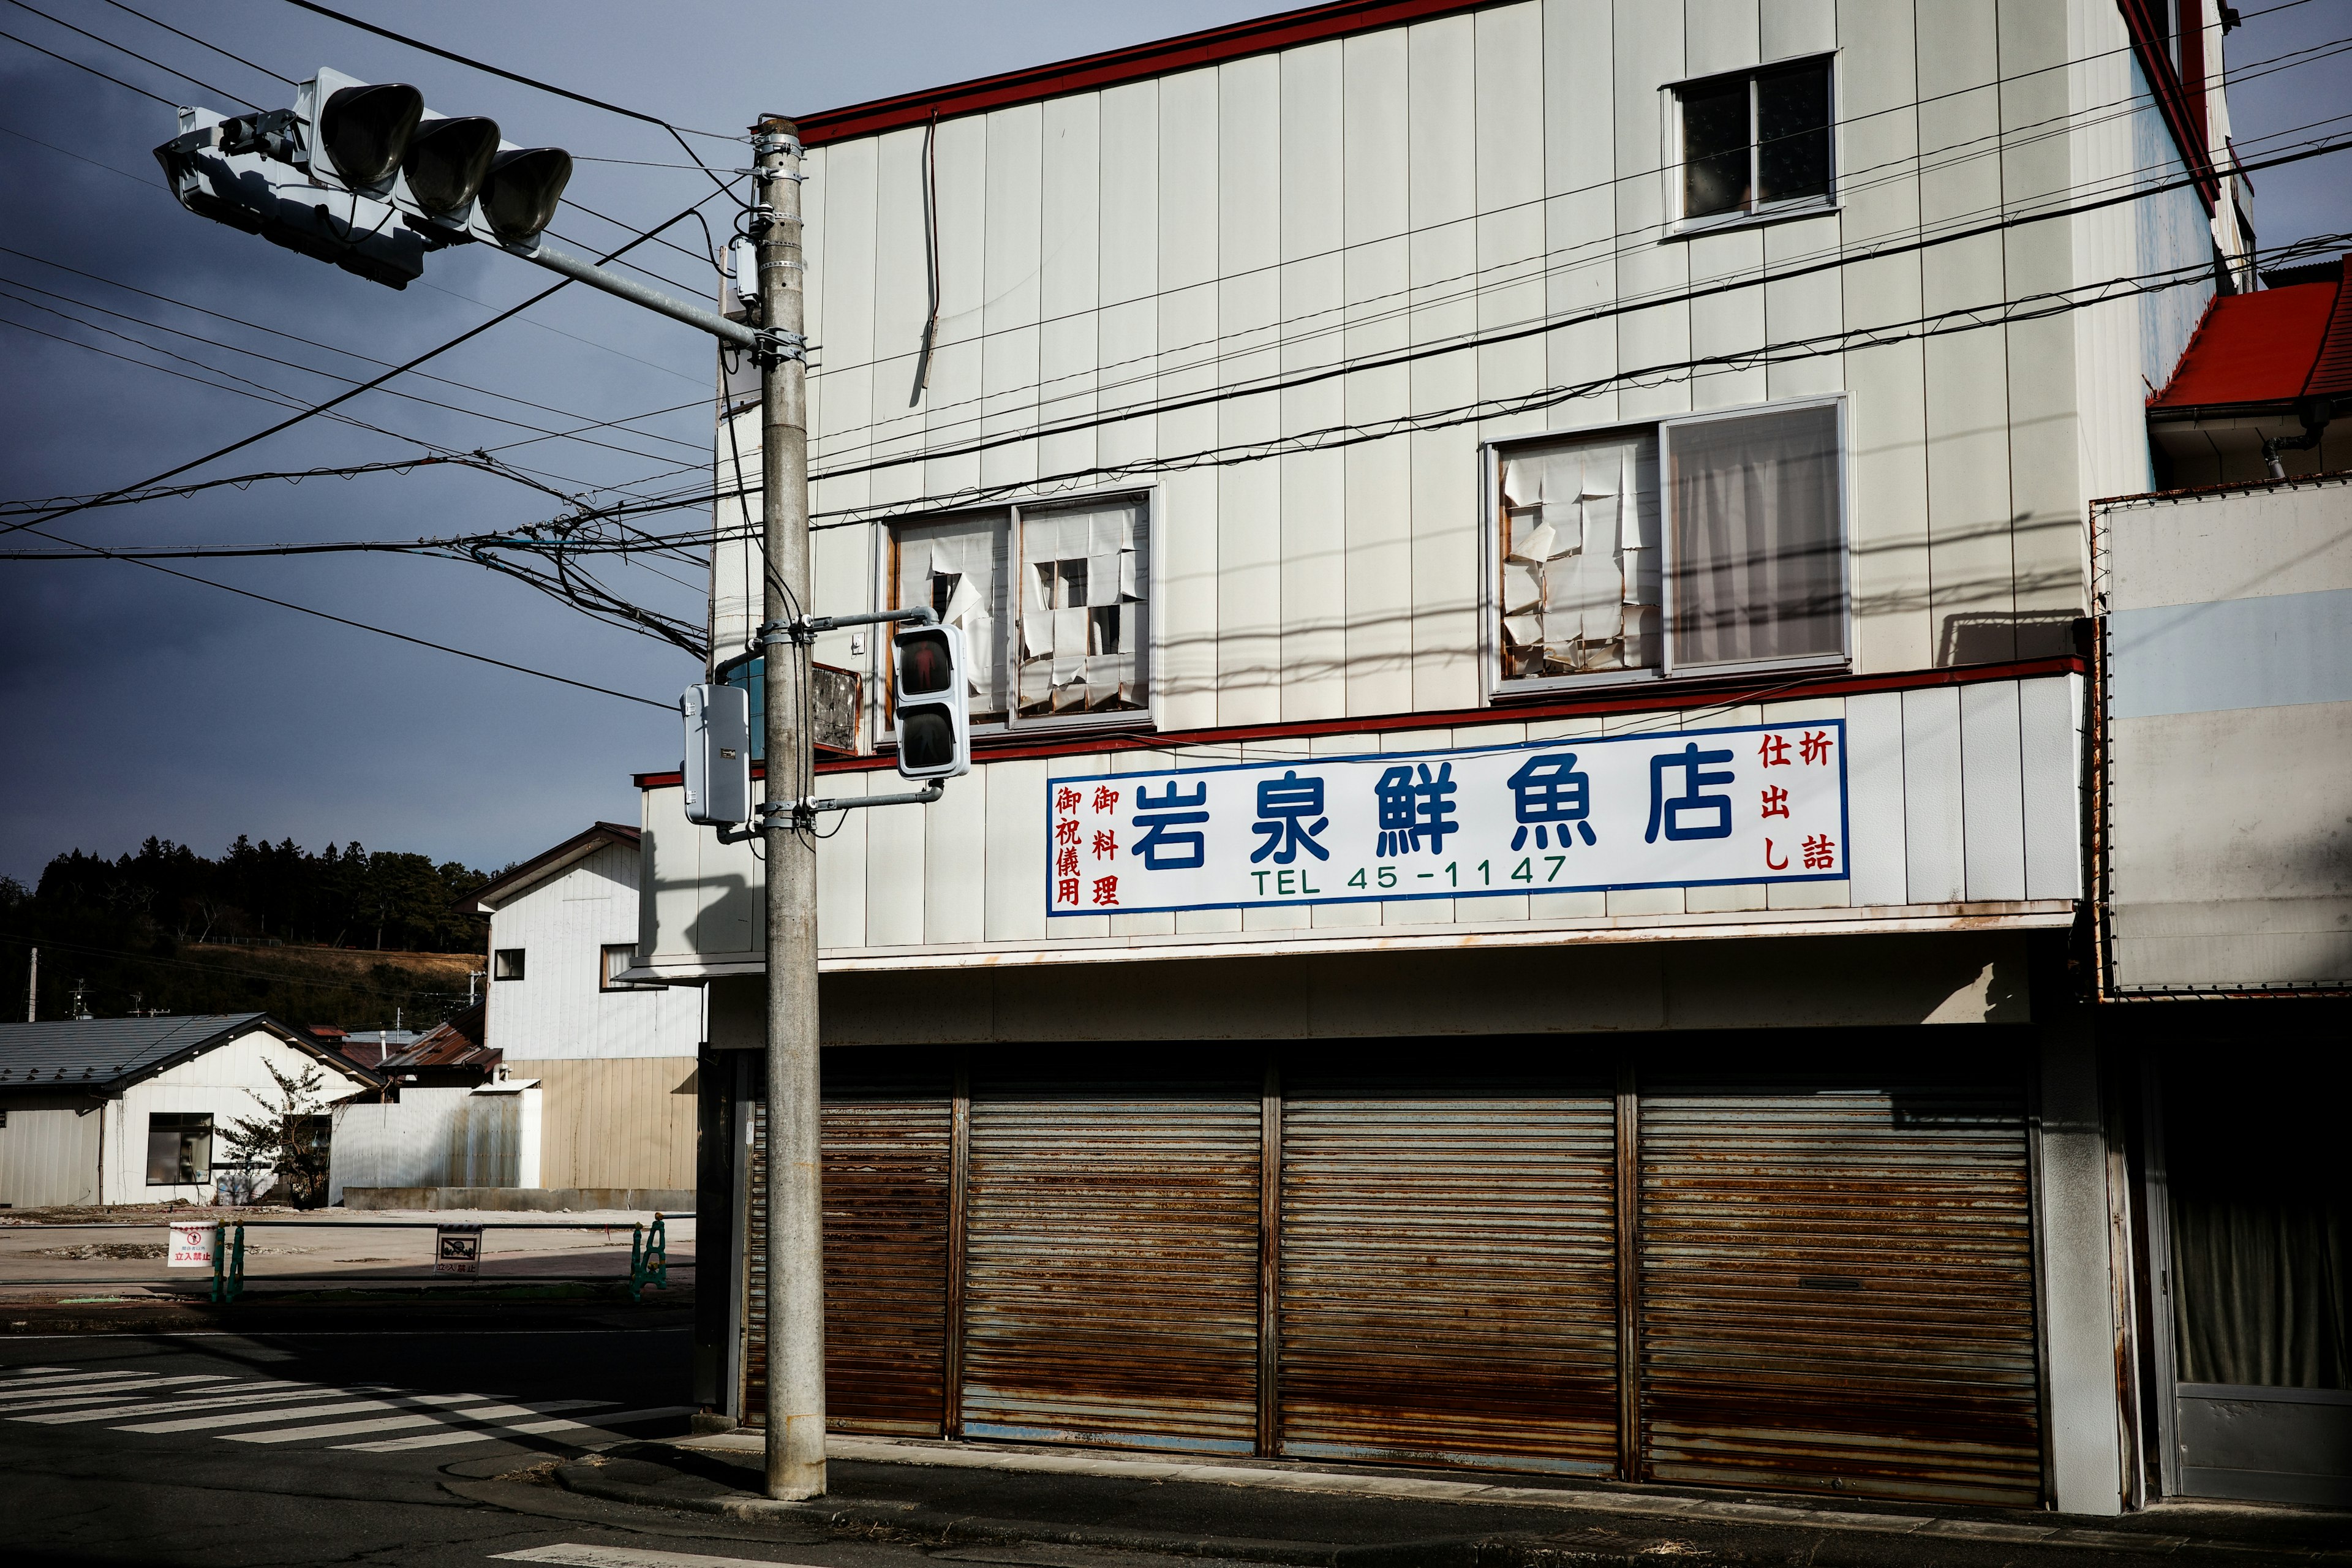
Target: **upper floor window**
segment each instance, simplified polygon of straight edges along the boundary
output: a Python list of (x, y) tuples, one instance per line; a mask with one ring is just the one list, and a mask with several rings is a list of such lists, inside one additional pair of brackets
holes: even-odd
[(495, 981), (520, 981), (525, 978), (525, 949), (503, 949), (495, 951), (493, 957), (492, 976)]
[(927, 605), (964, 632), (971, 669), (971, 718), (974, 726), (999, 724), (1013, 727), (1134, 713), (1148, 708), (1150, 579), (1148, 503), (1140, 495), (1102, 500), (1009, 508), (901, 525), (891, 535), (890, 608)]
[(1831, 66), (1825, 58), (1703, 79), (1675, 89), (1680, 216), (1685, 222), (1732, 218), (1828, 204), (1832, 195)]
[(1507, 689), (1757, 668), (1791, 668), (1843, 663), (1848, 652), (1841, 405), (1824, 400), (1724, 415), (1695, 416), (1585, 436), (1514, 443), (1500, 451), (1493, 582), (1498, 686)]
[(630, 943), (603, 944), (601, 948), (600, 991), (630, 991), (643, 989), (663, 989), (659, 984), (625, 979), (624, 974), (636, 964), (636, 944)]

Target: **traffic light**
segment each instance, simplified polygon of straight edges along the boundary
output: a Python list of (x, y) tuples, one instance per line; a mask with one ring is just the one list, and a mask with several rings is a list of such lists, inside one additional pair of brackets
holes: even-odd
[(421, 274), (425, 252), (470, 240), (528, 250), (553, 219), (572, 173), (572, 159), (562, 148), (520, 148), (502, 140), (496, 121), (481, 116), (445, 116), (427, 109), (418, 89), (404, 83), (370, 83), (324, 68), (299, 88), (293, 107), (232, 118), (200, 110), (182, 110), (179, 135), (155, 150), (178, 200), (188, 209), (398, 289)]
[(748, 692), (739, 686), (705, 684), (688, 688), (679, 704), (685, 720), (684, 806), (688, 821), (700, 825), (736, 825), (751, 819), (750, 759), (751, 753)]
[(931, 780), (963, 775), (971, 767), (965, 647), (961, 627), (936, 624), (920, 624), (897, 631), (893, 636), (894, 714), (898, 743), (897, 771), (908, 779)]

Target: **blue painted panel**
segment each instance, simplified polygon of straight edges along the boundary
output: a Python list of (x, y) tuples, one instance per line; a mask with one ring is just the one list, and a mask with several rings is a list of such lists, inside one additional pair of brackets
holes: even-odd
[(2334, 590), (2122, 611), (2110, 617), (2112, 714), (2117, 719), (2352, 700), (2352, 590)]

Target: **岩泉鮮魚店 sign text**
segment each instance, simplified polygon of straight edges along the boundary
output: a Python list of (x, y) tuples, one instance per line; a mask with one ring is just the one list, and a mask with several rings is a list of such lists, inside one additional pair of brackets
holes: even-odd
[(1844, 879), (1848, 875), (1845, 740), (1842, 720), (1556, 740), (1476, 750), (1354, 755), (1047, 780), (1047, 909), (1055, 916), (1645, 888)]

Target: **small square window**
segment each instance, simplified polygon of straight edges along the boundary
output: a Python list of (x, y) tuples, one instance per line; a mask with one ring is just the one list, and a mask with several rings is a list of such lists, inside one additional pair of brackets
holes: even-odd
[(526, 976), (525, 949), (504, 949), (495, 951), (493, 961), (493, 979), (497, 981), (520, 981)]
[(1832, 195), (1832, 127), (1830, 61), (1821, 58), (1689, 83), (1675, 90), (1678, 110), (1680, 217), (1686, 222), (1751, 216), (1784, 208), (1827, 204)]
[(148, 1119), (147, 1185), (178, 1185), (201, 1184), (211, 1181), (213, 1119), (209, 1113), (151, 1113)]

